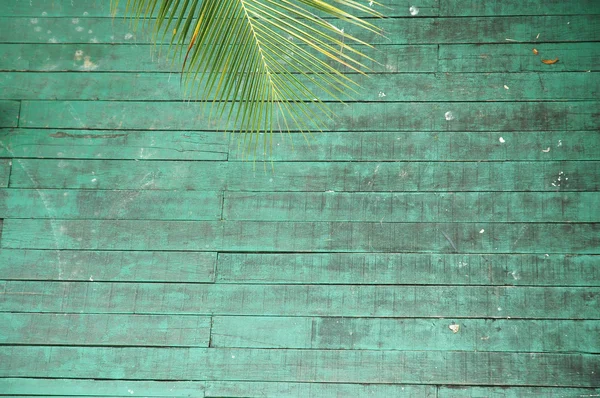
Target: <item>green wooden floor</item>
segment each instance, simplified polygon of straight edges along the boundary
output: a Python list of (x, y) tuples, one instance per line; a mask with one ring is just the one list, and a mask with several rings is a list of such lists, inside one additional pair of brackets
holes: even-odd
[[(179, 88), (178, 67), (158, 58), (146, 35), (133, 32), (126, 22), (109, 18), (109, 0), (1, 0), (0, 9), (0, 396), (290, 397), (596, 397), (600, 389), (600, 0), (390, 0), (390, 18), (379, 22), (389, 38), (361, 34), (363, 39), (380, 45), (370, 78), (357, 78), (364, 87), (358, 102), (331, 105), (340, 116), (308, 144), (276, 136), (272, 164), (245, 162), (235, 139), (206, 117), (204, 104), (185, 101)], [(543, 64), (542, 59), (557, 59), (556, 65)]]

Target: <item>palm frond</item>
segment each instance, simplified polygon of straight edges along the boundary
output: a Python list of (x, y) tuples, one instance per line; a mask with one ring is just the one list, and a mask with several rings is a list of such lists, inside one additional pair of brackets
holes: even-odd
[[(371, 59), (352, 46), (368, 44), (336, 27), (333, 21), (340, 20), (364, 30), (380, 33), (379, 29), (368, 20), (355, 17), (354, 12), (381, 17), (372, 7), (376, 2), (366, 5), (354, 0), (127, 0), (127, 14), (138, 20), (152, 21), (156, 40), (170, 40), (170, 54), (175, 57), (183, 56), (182, 81), (188, 95), (194, 94), (213, 103), (213, 114), (233, 121), (247, 149), (257, 151), (260, 135), (265, 152), (270, 149), (270, 134), (257, 134), (261, 132), (272, 133), (275, 129), (304, 132), (322, 128), (323, 120), (333, 116), (326, 104), (319, 99), (319, 93), (325, 93), (331, 98), (339, 100), (356, 91), (356, 83), (337, 69), (340, 65), (353, 72), (364, 73), (367, 69), (364, 62)], [(120, 0), (113, 0), (113, 6), (117, 5)]]

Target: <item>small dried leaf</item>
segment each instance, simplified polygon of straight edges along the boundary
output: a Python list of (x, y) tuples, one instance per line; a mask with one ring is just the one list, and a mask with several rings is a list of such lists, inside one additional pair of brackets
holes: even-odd
[(539, 51), (538, 50), (534, 48), (533, 51), (534, 54), (537, 55), (539, 54)]
[(545, 59), (541, 59), (542, 63), (547, 64), (554, 64), (558, 62), (560, 60), (557, 58), (552, 60)]
[(458, 333), (460, 329), (460, 325), (456, 324), (452, 324), (448, 326), (451, 331), (456, 334), (457, 333)]

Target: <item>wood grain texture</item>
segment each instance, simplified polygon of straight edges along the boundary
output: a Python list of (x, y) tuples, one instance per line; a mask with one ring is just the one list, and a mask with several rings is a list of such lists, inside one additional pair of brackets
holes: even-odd
[(9, 127), (16, 127), (19, 122), (20, 109), (21, 103), (18, 101), (12, 101), (0, 100), (0, 128)]
[(171, 382), (159, 381), (137, 381), (129, 380), (125, 381), (111, 380), (55, 379), (11, 378), (0, 378), (0, 390), (7, 394), (23, 395), (23, 394), (55, 396), (89, 396), (91, 391), (104, 397), (146, 396), (151, 397), (204, 397), (205, 382), (198, 382), (176, 381)]
[[(376, 48), (359, 47), (375, 59), (367, 76), (352, 75), (364, 88), (345, 105), (325, 100), (337, 117), (306, 138), (293, 125), (291, 134), (275, 134), (271, 153), (242, 153), (234, 125), (209, 116), (210, 103), (186, 101), (178, 82), (182, 58), (170, 63), (165, 42), (153, 47), (151, 35), (122, 18), (125, 0), (112, 19), (108, 0), (10, 0), (0, 4), (0, 395), (19, 397), (316, 397), (514, 398), (598, 396), (600, 389), (600, 213), (599, 20), (597, 0), (490, 0), (385, 0), (387, 19), (370, 21), (384, 29), (385, 37), (357, 31), (347, 22), (333, 22)], [(542, 59), (560, 59), (550, 66)]]
[(209, 317), (187, 316), (183, 317), (154, 315), (55, 314), (34, 314), (13, 313), (9, 314), (0, 314), (0, 345), (66, 345), (89, 346), (106, 346), (121, 347), (125, 346), (164, 347), (208, 347), (210, 336), (211, 321)]
[(3, 144), (0, 148), (0, 156), (8, 156), (22, 158), (53, 158), (150, 160), (226, 160), (228, 156), (228, 133), (208, 133), (189, 131), (124, 131), (116, 133), (109, 130), (69, 130), (65, 131), (57, 129), (52, 130), (42, 129), (1, 129), (0, 134), (0, 140)]
[[(595, 375), (599, 370), (600, 364), (596, 356), (586, 355), (498, 353), (407, 351), (290, 350), (282, 351), (249, 349), (121, 348), (33, 347), (0, 347), (0, 375), (4, 377), (20, 377), (24, 374), (35, 376), (116, 379), (133, 379), (146, 380), (152, 377), (168, 380), (215, 380), (264, 381), (266, 373), (271, 381), (293, 381), (316, 382), (325, 381), (361, 383), (368, 381), (372, 383), (470, 384), (507, 385), (506, 377), (492, 370), (500, 368), (512, 377), (511, 384), (532, 386), (552, 384), (557, 386), (588, 387), (596, 385)], [(472, 371), (468, 372), (461, 371), (465, 366)], [(32, 361), (39, 365), (32, 369)], [(6, 366), (8, 357), (12, 366)], [(168, 367), (159, 365), (169, 363)], [(85, 354), (85, 361), (80, 360)]]
[(218, 260), (218, 268), (217, 283), (317, 284), (339, 284), (376, 285), (380, 284), (471, 285), (578, 286), (600, 286), (600, 271), (596, 265), (600, 259), (597, 255), (517, 254), (469, 254), (413, 253), (395, 254), (369, 253), (365, 254), (343, 253), (308, 254), (258, 254), (220, 253)]
[[(439, 49), (438, 72), (453, 72), (468, 73), (485, 71), (490, 72), (537, 72), (541, 74), (548, 72), (597, 71), (600, 63), (600, 50), (595, 43), (545, 43), (540, 35), (540, 41), (526, 44), (507, 42), (507, 44), (471, 44), (441, 45)], [(549, 59), (559, 58), (560, 62), (553, 65), (551, 70), (539, 60), (544, 59)], [(538, 55), (533, 54), (533, 49), (538, 50)]]
[(600, 289), (596, 287), (576, 287), (562, 288), (552, 287), (478, 286), (388, 286), (264, 285), (128, 283), (0, 281), (0, 312), (28, 312), (122, 314), (158, 314), (300, 316), (383, 317), (456, 318), (591, 319), (598, 319), (597, 307), (599, 303)]
[(302, 192), (258, 193), (226, 192), (225, 197), (223, 219), (229, 220), (316, 221), (346, 221), (361, 222), (365, 221), (398, 222), (585, 222), (595, 222), (598, 218), (595, 209), (600, 208), (600, 194), (589, 192), (567, 193), (500, 192), (488, 193), (463, 192), (451, 193), (342, 193), (338, 192), (314, 193)]
[[(418, 103), (377, 102), (343, 104), (333, 103), (329, 105), (338, 118), (324, 125), (324, 131), (421, 131), (430, 132), (503, 131), (573, 131), (596, 130), (600, 116), (597, 110), (598, 102), (516, 102), (502, 103), (488, 102)], [(197, 129), (203, 131), (230, 131), (235, 128), (232, 124), (210, 120), (207, 114), (210, 108), (208, 103), (169, 102), (72, 101), (22, 101), (20, 126), (31, 128), (92, 129), (138, 129), (142, 126), (149, 130), (176, 130)]]
[[(437, 101), (441, 96), (448, 101), (503, 101), (596, 100), (600, 91), (600, 78), (597, 72), (574, 72), (566, 74), (561, 72), (541, 74), (537, 73), (457, 74), (386, 74), (356, 75), (353, 80), (360, 85), (359, 93), (361, 101), (399, 102), (426, 101)], [(0, 72), (0, 99), (47, 100), (153, 101), (180, 101), (197, 97), (182, 89), (180, 80), (164, 73), (109, 73), (21, 72)], [(324, 101), (335, 101), (337, 97), (321, 90), (308, 81), (306, 85)], [(201, 99), (214, 100), (214, 90), (201, 93)], [(350, 102), (357, 99), (357, 94), (339, 96), (341, 100)], [(59, 91), (64, 86), (70, 87), (69, 91)], [(198, 84), (205, 85), (204, 80), (198, 79)], [(299, 100), (310, 101), (310, 97), (304, 97)]]
[[(424, 161), (456, 161), (533, 160), (539, 161), (562, 160), (600, 160), (600, 144), (597, 139), (597, 131), (563, 131), (535, 131), (460, 132), (402, 132), (398, 131), (380, 132), (337, 132), (313, 133), (306, 137), (301, 134), (276, 135), (273, 140), (275, 150), (265, 159), (271, 161)], [(234, 138), (229, 147), (229, 160), (245, 160), (249, 157)], [(500, 137), (505, 141), (500, 143)], [(59, 147), (54, 151), (63, 149)]]
[[(1, 247), (15, 249), (136, 250), (193, 250), (197, 251), (320, 252), (423, 252), (495, 254), (508, 253), (563, 253), (600, 254), (600, 225), (593, 223), (572, 224), (568, 223), (451, 223), (311, 222), (295, 223), (291, 222), (213, 221), (189, 221), (75, 220), (5, 219)], [(158, 229), (162, 234), (154, 233)]]
[[(85, 72), (163, 72), (173, 73), (172, 79), (177, 80), (181, 70), (179, 62), (173, 63), (168, 52), (168, 45), (151, 46), (132, 44), (62, 44), (51, 46), (44, 44), (0, 44), (0, 71), (36, 71), (55, 72), (62, 71)], [(365, 60), (365, 65), (374, 73), (435, 72), (438, 64), (438, 52), (437, 45), (382, 45), (377, 49), (357, 44), (356, 48), (374, 60)]]
[[(600, 321), (514, 320), (464, 319), (404, 319), (382, 318), (345, 318), (223, 317), (218, 316), (213, 319), (212, 347), (265, 348), (278, 349), (282, 348), (368, 350), (407, 350), (513, 352), (565, 352), (600, 353)], [(451, 328), (456, 327), (456, 334)]]
[(0, 274), (3, 280), (58, 280), (112, 282), (181, 282), (192, 283), (213, 282), (215, 277), (215, 270), (217, 254), (204, 252), (112, 251), (28, 250), (14, 250), (3, 248), (0, 252)]
[[(199, 192), (185, 191), (180, 192), (143, 190), (106, 190), (102, 191), (59, 189), (0, 189), (0, 218), (24, 218), (97, 219), (157, 219), (180, 220), (217, 220), (221, 218), (222, 204), (222, 192), (206, 191)], [(178, 202), (173, 201), (174, 194), (179, 198)]]
[(222, 190), (252, 192), (258, 191), (337, 192), (458, 192), (464, 191), (483, 192), (524, 191), (547, 192), (597, 192), (600, 186), (597, 176), (600, 172), (600, 161), (495, 162), (277, 162), (270, 171), (265, 164), (258, 166), (251, 162), (191, 162), (165, 161), (139, 162), (112, 160), (53, 160), (21, 159), (12, 166), (11, 188), (158, 190), (217, 191)]
[[(388, 18), (377, 21), (377, 26), (384, 30), (385, 36), (363, 30), (356, 30), (355, 37), (370, 44), (401, 44), (494, 43), (506, 43), (507, 39), (525, 42), (535, 42), (537, 33), (544, 32), (543, 42), (588, 42), (596, 40), (600, 31), (595, 15), (559, 16), (500, 16), (457, 18), (408, 18), (404, 19)], [(22, 17), (0, 18), (0, 25), (6, 27), (0, 33), (0, 42), (9, 43), (25, 43), (80, 44), (112, 43), (117, 44), (152, 44), (152, 35), (143, 31), (135, 32), (127, 22), (116, 23), (110, 18), (80, 18), (75, 24), (72, 17), (63, 18), (43, 16), (34, 18)], [(170, 39), (166, 38), (163, 42), (168, 44)]]

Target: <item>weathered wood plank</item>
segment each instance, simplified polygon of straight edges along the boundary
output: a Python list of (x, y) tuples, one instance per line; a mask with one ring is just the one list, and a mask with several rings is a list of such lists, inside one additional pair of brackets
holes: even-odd
[[(446, 134), (422, 132), (344, 132), (314, 133), (306, 139), (300, 134), (285, 135), (277, 134), (273, 137), (274, 148), (294, 145), (290, 150), (274, 150), (269, 156), (269, 161), (395, 161), (402, 160), (406, 161), (513, 160), (600, 160), (600, 144), (595, 131), (547, 131), (522, 133), (518, 132), (455, 132)], [(0, 157), (37, 158), (175, 160), (243, 160), (249, 157), (234, 139), (227, 149), (229, 138), (227, 134), (186, 131), (137, 131), (123, 130), (116, 132), (105, 130), (13, 129), (0, 129)], [(505, 142), (500, 146), (499, 137), (503, 137)]]
[[(597, 102), (503, 102), (401, 103), (379, 102), (371, 103), (327, 104), (337, 118), (326, 123), (323, 131), (425, 131), (454, 131), (458, 132), (479, 131), (571, 131), (596, 130), (600, 120)], [(209, 118), (208, 114), (211, 104), (183, 102), (71, 101), (22, 101), (20, 126), (32, 128), (112, 129), (181, 130), (209, 130), (230, 131), (236, 128), (232, 122), (219, 121)]]
[(175, 381), (171, 382), (161, 381), (147, 381), (91, 380), (59, 379), (0, 378), (0, 389), (3, 393), (19, 395), (26, 394), (52, 396), (89, 396), (90, 392), (106, 397), (128, 396), (165, 397), (204, 397), (205, 383), (201, 382)]
[(529, 387), (470, 387), (448, 386), (440, 386), (437, 397), (442, 398), (478, 398), (482, 397), (499, 398), (537, 398), (541, 396), (551, 398), (572, 398), (595, 397), (600, 393), (600, 389), (594, 388), (587, 389), (575, 388), (558, 388), (548, 387), (544, 388), (536, 387), (535, 388)]
[(177, 250), (295, 252), (387, 252), (496, 253), (563, 253), (600, 254), (600, 224), (542, 223), (453, 223), (309, 222), (195, 221), (69, 220), (54, 220), (6, 219), (3, 226), (2, 247), (14, 249), (137, 250)]
[[(168, 56), (168, 45), (151, 46), (127, 44), (58, 44), (50, 46), (46, 44), (0, 44), (0, 71), (82, 71), (109, 72), (173, 72), (172, 80), (177, 80), (183, 58), (179, 59), (174, 64)], [(372, 48), (364, 46), (355, 46), (358, 50), (377, 61), (365, 60), (364, 64), (374, 73), (436, 72), (438, 51), (437, 45), (383, 45), (376, 48)]]
[[(227, 189), (234, 191), (350, 191), (355, 192), (398, 191), (402, 192), (411, 191), (421, 192), (430, 191), (569, 191), (595, 191), (600, 188), (599, 173), (600, 162), (418, 162), (385, 162), (381, 163), (365, 162), (332, 163), (310, 162), (282, 162), (275, 164), (273, 173), (256, 170), (254, 164), (247, 162), (231, 163), (228, 168)], [(13, 172), (15, 186), (24, 182), (16, 168)], [(40, 185), (54, 183), (51, 176), (43, 174)], [(54, 170), (54, 166), (47, 166), (39, 171)], [(56, 178), (63, 181), (62, 175), (58, 174)]]
[[(223, 219), (230, 220), (281, 221), (349, 221), (357, 222), (368, 221), (403, 222), (597, 222), (599, 218), (596, 209), (600, 208), (600, 193), (591, 192), (563, 193), (502, 192), (486, 193), (465, 192), (461, 193), (378, 193), (302, 192), (256, 193), (226, 192), (223, 207)], [(0, 218), (2, 213), (0, 203)]]
[(416, 253), (394, 254), (370, 253), (366, 254), (331, 253), (321, 254), (246, 254), (220, 253), (218, 260), (217, 283), (343, 284), (406, 284), (459, 285), (510, 285), (553, 286), (600, 286), (600, 270), (597, 266), (600, 260), (599, 256), (543, 254), (494, 254), (490, 255), (472, 254), (420, 254)]
[[(300, 134), (276, 134), (273, 138), (273, 152), (264, 158), (273, 161), (421, 161), (425, 160), (438, 161), (446, 161), (475, 160), (479, 161), (502, 160), (600, 160), (600, 144), (597, 131), (582, 132), (552, 131), (523, 133), (519, 132), (393, 132), (331, 132), (323, 133), (315, 132), (306, 138)], [(230, 142), (229, 160), (246, 160), (248, 155), (235, 139)], [(54, 152), (64, 149), (59, 146)], [(505, 143), (499, 142), (501, 136)], [(291, 146), (289, 150), (281, 149)]]
[(596, 375), (600, 368), (598, 356), (584, 355), (497, 353), (410, 351), (290, 350), (176, 348), (157, 348), (35, 347), (0, 347), (0, 375), (4, 377), (55, 377), (120, 379), (203, 380), (336, 382), (369, 383), (471, 384), (529, 386), (545, 385), (587, 387), (596, 385)]
[(566, 287), (462, 286), (422, 286), (266, 285), (139, 283), (55, 282), (1, 281), (0, 312), (46, 312), (59, 313), (136, 314), (251, 315), (278, 316), (383, 317), (434, 318), (503, 318), (597, 320), (600, 289), (595, 287)]
[(138, 251), (134, 252), (118, 251), (95, 251), (13, 250), (3, 248), (0, 252), (0, 276), (6, 280), (58, 280), (110, 282), (185, 282), (189, 283), (208, 282), (213, 282), (215, 277), (214, 273), (217, 257), (217, 253), (191, 252), (180, 252)]
[[(125, 15), (126, 7), (126, 2), (119, 2), (116, 8), (109, 2), (102, 0), (79, 0), (75, 1), (67, 0), (33, 0), (29, 2), (20, 0), (3, 3), (0, 6), (0, 15), (38, 17), (42, 16), (81, 17), (111, 17), (114, 13), (117, 17), (121, 17)], [(387, 17), (410, 16), (409, 8), (412, 3), (407, 0), (380, 0), (371, 6), (376, 9), (380, 9)], [(439, 0), (422, 0), (419, 4), (419, 16), (426, 15), (437, 15), (439, 6), (438, 7)], [(380, 4), (387, 8), (379, 7)], [(364, 15), (362, 13), (354, 15)]]
[[(12, 160), (10, 159), (0, 159), (0, 188), (3, 188), (8, 187), (11, 172), (12, 164)], [(1, 140), (0, 143), (1, 145)]]
[(489, 1), (483, 2), (476, 0), (439, 0), (440, 15), (445, 16), (500, 16), (523, 15), (562, 15), (599, 14), (596, 0), (571, 0), (567, 1), (555, 0), (549, 0), (542, 3), (536, 0), (515, 0)]
[(126, 190), (84, 190), (6, 189), (0, 188), (0, 218), (50, 218), (73, 219), (146, 219), (183, 220), (217, 220), (221, 218), (222, 206), (222, 193), (210, 191), (176, 191)]
[(16, 127), (19, 123), (19, 119), (21, 103), (20, 101), (10, 101), (0, 100), (0, 127)]
[[(600, 29), (595, 15), (572, 15), (570, 16), (518, 16), (451, 18), (411, 18), (401, 19), (389, 18), (376, 21), (377, 26), (383, 29), (385, 36), (362, 30), (352, 30), (354, 36), (370, 44), (412, 44), (475, 43), (506, 43), (507, 39), (525, 42), (534, 42), (538, 33), (544, 32), (543, 42), (564, 42), (595, 41), (600, 33)], [(153, 43), (151, 35), (141, 30), (136, 33), (127, 21), (120, 22), (111, 18), (71, 18), (39, 17), (35, 18), (21, 17), (1, 17), (0, 25), (4, 27), (0, 33), (0, 43), (75, 43), (131, 43), (144, 44)], [(349, 28), (345, 31), (351, 30), (351, 25), (336, 23), (339, 28)], [(167, 37), (164, 42), (171, 40)], [(400, 8), (404, 12), (409, 10)]]
[(310, 162), (278, 162), (271, 171), (250, 162), (170, 162), (166, 161), (138, 162), (111, 160), (55, 160), (21, 159), (13, 165), (11, 177), (11, 188), (170, 190), (211, 190), (251, 191), (356, 192), (440, 192), (471, 191), (488, 192), (511, 191), (538, 191), (547, 192), (570, 191), (598, 191), (600, 187), (599, 175), (600, 163), (595, 161), (583, 162), (574, 161), (554, 162)]
[[(376, 350), (424, 350), (455, 351), (540, 352), (600, 353), (600, 321), (542, 320), (430, 319), (356, 318), (249, 317), (226, 317), (216, 316), (213, 320), (211, 347), (232, 348), (282, 348)], [(449, 327), (455, 327), (456, 333)]]
[[(600, 80), (598, 73), (574, 72), (566, 74), (562, 73), (515, 73), (481, 74), (477, 73), (459, 74), (383, 74), (357, 75), (352, 79), (361, 86), (359, 96), (362, 101), (379, 101), (384, 102), (405, 101), (436, 101), (443, 97), (446, 101), (513, 101), (552, 100), (595, 100), (600, 92)], [(164, 73), (83, 73), (48, 72), (0, 72), (0, 98), (12, 100), (55, 100), (149, 101), (153, 100), (162, 101), (184, 100), (190, 98), (190, 94), (184, 92), (179, 79)], [(327, 101), (335, 101), (336, 97), (320, 90), (317, 86), (307, 81), (307, 87), (320, 94), (320, 99)], [(357, 95), (345, 95), (340, 98), (345, 101), (356, 99)], [(214, 99), (214, 92), (202, 94), (209, 100)], [(308, 102), (313, 98), (300, 98)]]
[(95, 314), (44, 314), (6, 313), (0, 315), (0, 345), (58, 345), (97, 346), (115, 346), (208, 347), (210, 337), (211, 321), (210, 317), (192, 316)]
[[(477, 44), (457, 45), (441, 45), (439, 51), (439, 72), (535, 72), (546, 73), (552, 71), (597, 71), (600, 64), (600, 49), (597, 43), (540, 43), (522, 44), (518, 43), (482, 45)], [(550, 68), (541, 62), (541, 59), (554, 59), (559, 57), (559, 62)], [(539, 55), (533, 54), (533, 49), (538, 50)], [(539, 40), (544, 40), (542, 35)]]
[(206, 398), (213, 397), (245, 398), (252, 397), (270, 397), (293, 398), (303, 397), (310, 398), (366, 397), (386, 398), (393, 397), (424, 398), (435, 398), (437, 390), (436, 386), (397, 384), (363, 384), (327, 383), (300, 383), (274, 382), (206, 381)]
[[(228, 164), (223, 162), (181, 162), (177, 161), (169, 162), (158, 161), (154, 162), (143, 162), (100, 160), (36, 160), (27, 159), (18, 161), (13, 167), (13, 173), (11, 179), (11, 187), (20, 188), (57, 188), (118, 189), (149, 190), (195, 190), (218, 191), (225, 187)], [(55, 177), (45, 181), (52, 173)], [(44, 171), (45, 166), (51, 168)]]
[(43, 129), (0, 129), (0, 140), (3, 144), (0, 148), (0, 156), (7, 156), (23, 158), (56, 158), (161, 160), (227, 160), (228, 144), (229, 138), (227, 133), (208, 133), (188, 131), (123, 131), (115, 132), (108, 130), (70, 130), (66, 131)]

